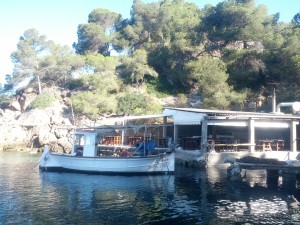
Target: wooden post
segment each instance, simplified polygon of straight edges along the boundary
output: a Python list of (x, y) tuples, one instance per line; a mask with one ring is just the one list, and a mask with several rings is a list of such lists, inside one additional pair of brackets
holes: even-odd
[(167, 131), (167, 127), (165, 126), (167, 123), (167, 118), (165, 115), (163, 118), (163, 126), (164, 124), (163, 129), (162, 137), (165, 138), (166, 138)]

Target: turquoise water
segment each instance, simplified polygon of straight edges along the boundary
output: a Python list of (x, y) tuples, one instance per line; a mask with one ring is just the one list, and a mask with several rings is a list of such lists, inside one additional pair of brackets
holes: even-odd
[(177, 165), (175, 175), (141, 176), (107, 176), (69, 173), (39, 172), (38, 167), (39, 155), (31, 155), (27, 153), (5, 153), (0, 153), (0, 225), (9, 224), (100, 224), (114, 225), (141, 224), (236, 224), (300, 224), (300, 212), (298, 204), (289, 200), (291, 196), (300, 202), (300, 180), (293, 180), (285, 185), (280, 179), (278, 184), (267, 184), (264, 171), (249, 172), (243, 182), (236, 183), (228, 181), (226, 177), (226, 168), (216, 168), (204, 170), (197, 170)]

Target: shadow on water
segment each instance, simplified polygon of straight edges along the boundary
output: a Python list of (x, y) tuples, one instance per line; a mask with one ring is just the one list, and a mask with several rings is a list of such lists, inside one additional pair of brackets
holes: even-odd
[(249, 172), (241, 182), (232, 182), (228, 180), (226, 168), (219, 168), (195, 169), (177, 165), (175, 175), (139, 176), (117, 176), (82, 174), (71, 173), (39, 172), (37, 166), (39, 157), (26, 154), (8, 154), (0, 153), (0, 225), (5, 224), (112, 224), (159, 224), (163, 225), (202, 224), (300, 224), (299, 202), (300, 186), (299, 179), (288, 184), (281, 179), (271, 185), (266, 178), (266, 174), (262, 171)]

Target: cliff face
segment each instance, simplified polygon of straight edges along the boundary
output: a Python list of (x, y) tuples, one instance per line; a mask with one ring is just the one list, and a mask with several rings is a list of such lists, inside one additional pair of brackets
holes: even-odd
[(71, 134), (73, 127), (69, 119), (70, 118), (65, 118), (61, 115), (60, 115), (55, 112), (59, 112), (59, 108), (54, 108), (52, 114), (49, 110), (45, 111), (36, 109), (20, 114), (17, 112), (12, 112), (9, 110), (5, 110), (0, 119), (0, 128), (1, 132), (0, 139), (0, 150), (9, 151), (26, 151), (31, 150), (34, 148), (40, 149), (45, 145), (49, 145), (53, 147), (59, 151), (69, 151)]
[(74, 128), (71, 122), (72, 120), (72, 116), (71, 111), (68, 106), (64, 104), (63, 96), (55, 102), (52, 106), (47, 108), (44, 110), (36, 109), (30, 110), (26, 110), (26, 108), (30, 102), (35, 98), (34, 93), (27, 92), (26, 94), (27, 100), (25, 106), (25, 111), (21, 113), (21, 108), (16, 100), (6, 107), (0, 109), (0, 151), (29, 151), (35, 149), (39, 150), (45, 146), (43, 145), (49, 145), (59, 151), (63, 151), (67, 152), (70, 151), (71, 144), (70, 144), (72, 132)]

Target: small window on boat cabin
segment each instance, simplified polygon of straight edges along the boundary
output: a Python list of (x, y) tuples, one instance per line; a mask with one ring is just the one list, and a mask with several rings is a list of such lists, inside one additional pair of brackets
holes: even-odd
[(84, 144), (83, 135), (79, 134), (76, 134), (75, 137), (74, 144), (77, 145), (83, 145)]

